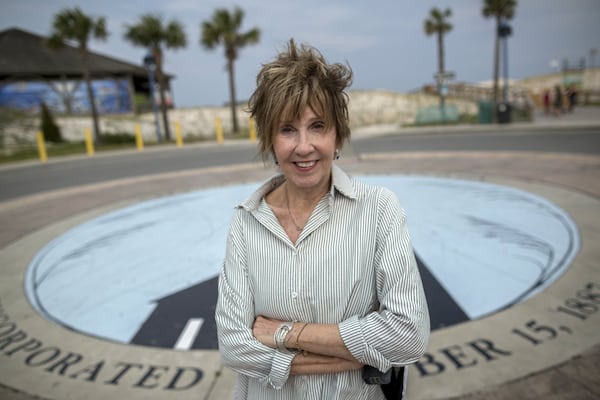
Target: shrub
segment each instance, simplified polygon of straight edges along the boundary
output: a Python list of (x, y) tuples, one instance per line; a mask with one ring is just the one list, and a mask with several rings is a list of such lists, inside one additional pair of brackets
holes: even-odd
[(60, 129), (55, 122), (53, 117), (49, 109), (44, 102), (41, 102), (41, 126), (40, 128), (44, 136), (44, 140), (55, 143), (60, 143), (64, 141), (62, 137)]
[(117, 144), (135, 144), (135, 136), (131, 134), (125, 133), (104, 133), (102, 136), (102, 145)]

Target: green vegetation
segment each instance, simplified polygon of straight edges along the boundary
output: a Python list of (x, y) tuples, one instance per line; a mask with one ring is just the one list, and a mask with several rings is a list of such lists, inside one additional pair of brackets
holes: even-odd
[(232, 14), (226, 9), (217, 9), (213, 15), (212, 20), (203, 22), (200, 43), (207, 49), (213, 49), (219, 45), (223, 46), (227, 63), (226, 62), (229, 77), (230, 101), (233, 131), (238, 132), (239, 128), (236, 111), (236, 96), (234, 74), (234, 63), (238, 56), (240, 49), (250, 44), (258, 43), (260, 36), (260, 29), (254, 28), (244, 33), (239, 32), (243, 21), (244, 13), (242, 9), (236, 7)]
[(413, 127), (436, 126), (448, 126), (455, 125), (474, 124), (478, 123), (478, 114), (458, 114), (452, 119), (442, 120), (438, 118), (437, 119), (423, 120), (410, 124), (403, 124), (402, 127)]
[[(176, 21), (171, 21), (164, 25), (162, 19), (159, 15), (146, 14), (141, 16), (137, 24), (126, 27), (124, 38), (130, 42), (135, 46), (141, 47), (151, 50), (144, 60), (147, 68), (155, 71), (159, 89), (160, 103), (160, 107), (165, 128), (165, 137), (168, 142), (171, 138), (167, 109), (169, 105), (165, 94), (167, 86), (163, 71), (164, 57), (164, 53), (163, 48), (172, 49), (177, 49), (186, 47), (187, 41), (183, 25)], [(152, 88), (149, 89), (151, 101), (155, 101)]]
[(453, 26), (448, 20), (452, 13), (450, 8), (447, 8), (444, 12), (435, 7), (430, 10), (429, 18), (424, 21), (424, 30), (427, 36), (434, 35), (435, 33), (437, 40), (438, 58), (437, 88), (440, 98), (440, 105), (444, 105), (444, 94), (442, 89), (447, 80), (444, 77), (445, 70), (444, 63), (444, 45), (443, 38), (445, 34), (452, 30)]
[(493, 90), (493, 99), (494, 103), (498, 103), (498, 91), (499, 69), (500, 36), (499, 35), (500, 25), (503, 20), (510, 20), (514, 17), (517, 0), (484, 0), (484, 6), (482, 10), (482, 13), (485, 18), (494, 18), (495, 22), (494, 56), (493, 73), (493, 79), (494, 83)]
[(83, 76), (86, 83), (88, 98), (92, 113), (94, 140), (98, 145), (101, 141), (101, 134), (99, 126), (97, 109), (91, 84), (88, 43), (91, 38), (102, 40), (106, 40), (108, 33), (106, 29), (106, 21), (104, 17), (95, 19), (85, 14), (77, 7), (72, 9), (64, 9), (54, 16), (52, 33), (46, 44), (51, 48), (56, 49), (63, 47), (65, 42), (71, 41), (76, 43), (77, 47), (80, 51), (82, 62)]
[[(96, 153), (109, 151), (130, 150), (135, 150), (136, 148), (134, 135), (126, 134), (103, 134), (103, 144), (93, 146)], [(46, 147), (48, 159), (65, 156), (86, 156), (86, 150), (85, 144), (82, 140), (77, 142), (46, 143)], [(39, 159), (37, 145), (30, 142), (27, 146), (20, 146), (18, 150), (9, 154), (0, 154), (0, 164), (14, 162)], [(154, 146), (156, 143), (145, 143), (144, 147)], [(174, 143), (170, 143), (167, 145), (174, 145)]]
[[(104, 133), (102, 144), (94, 146), (95, 153), (100, 153), (110, 151), (132, 151), (137, 149), (134, 135), (127, 133)], [(48, 159), (65, 156), (86, 156), (86, 147), (84, 141), (68, 142), (64, 141), (59, 143), (46, 142), (46, 147)], [(26, 143), (19, 143), (18, 149), (10, 153), (6, 151), (0, 154), (0, 164), (30, 160), (31, 161), (39, 159), (38, 151), (36, 143), (30, 141)], [(236, 134), (225, 134), (226, 139), (231, 140), (241, 140), (249, 138), (249, 131), (245, 129)], [(202, 137), (192, 137), (186, 136), (183, 145), (208, 141), (214, 141), (214, 139), (209, 139)], [(144, 142), (144, 148), (159, 146), (175, 146), (175, 141), (163, 142), (160, 143), (154, 142)]]
[(51, 112), (45, 103), (41, 102), (41, 130), (46, 140), (53, 143), (59, 143), (64, 141), (62, 137), (60, 129), (56, 123), (55, 124), (54, 118)]

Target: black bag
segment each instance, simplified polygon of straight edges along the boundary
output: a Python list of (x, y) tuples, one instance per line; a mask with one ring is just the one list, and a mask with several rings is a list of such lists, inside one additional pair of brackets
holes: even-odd
[(393, 367), (391, 370), (391, 379), (389, 383), (381, 385), (382, 390), (387, 400), (405, 400), (406, 378), (406, 371), (404, 366), (402, 367)]
[(384, 373), (382, 373), (375, 368), (370, 366), (365, 366), (363, 369), (363, 380), (368, 384), (379, 384), (387, 400), (405, 400), (405, 394), (406, 370), (404, 366), (400, 367), (394, 367)]

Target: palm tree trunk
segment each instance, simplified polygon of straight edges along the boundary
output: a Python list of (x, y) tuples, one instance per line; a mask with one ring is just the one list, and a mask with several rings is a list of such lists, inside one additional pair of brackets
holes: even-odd
[[(500, 17), (497, 17), (496, 20), (495, 38), (494, 53), (494, 60), (493, 81), (494, 79), (493, 86), (493, 95), (494, 111), (498, 100), (498, 91), (499, 69), (499, 33), (498, 31), (500, 23)], [(493, 114), (495, 118), (495, 110)]]
[[(163, 126), (166, 140), (170, 141), (171, 137), (170, 132), (168, 116), (168, 107), (166, 103), (166, 98), (165, 93), (166, 85), (163, 71), (162, 67), (163, 63), (163, 55), (161, 49), (154, 46), (151, 51), (153, 56), (154, 56), (156, 77), (159, 89), (160, 107), (161, 112), (163, 121)], [(150, 93), (152, 98), (154, 102), (154, 93)]]
[(229, 77), (230, 97), (230, 104), (232, 116), (232, 120), (233, 130), (234, 133), (238, 133), (239, 129), (238, 124), (236, 110), (236, 96), (235, 92), (234, 71), (234, 65), (233, 59), (229, 59), (227, 65)]
[(91, 80), (89, 68), (89, 54), (86, 48), (82, 49), (83, 67), (83, 73), (86, 84), (87, 89), (88, 101), (89, 101), (92, 115), (93, 123), (94, 142), (99, 145), (102, 141), (101, 138), (101, 134), (99, 126), (98, 115), (93, 92), (91, 84)]
[(438, 83), (438, 88), (440, 99), (440, 104), (443, 110), (444, 102), (444, 96), (442, 92), (445, 77), (443, 77), (444, 71), (444, 55), (443, 36), (443, 32), (438, 32), (437, 38), (438, 40), (438, 68), (439, 76)]
[(169, 124), (168, 115), (165, 92), (165, 86), (166, 86), (163, 72), (161, 66), (157, 62), (157, 78), (159, 86), (160, 103), (160, 107), (162, 115), (163, 120), (163, 124), (165, 135), (165, 139), (169, 142), (171, 139)]

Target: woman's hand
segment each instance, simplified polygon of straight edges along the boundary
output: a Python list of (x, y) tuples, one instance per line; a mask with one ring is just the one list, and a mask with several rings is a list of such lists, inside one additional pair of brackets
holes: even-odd
[(257, 316), (252, 327), (252, 331), (255, 338), (261, 342), (262, 344), (272, 348), (276, 348), (273, 337), (276, 330), (284, 321), (279, 320), (271, 319), (261, 316)]

